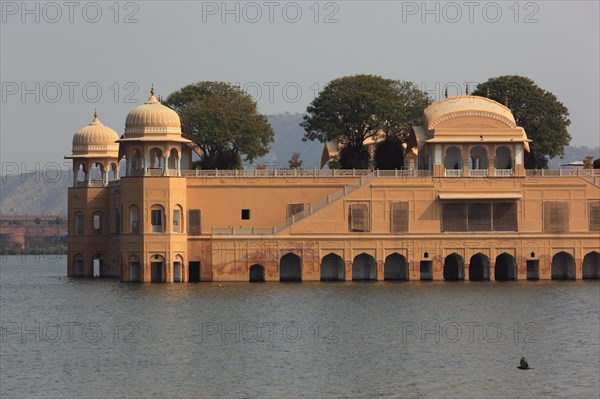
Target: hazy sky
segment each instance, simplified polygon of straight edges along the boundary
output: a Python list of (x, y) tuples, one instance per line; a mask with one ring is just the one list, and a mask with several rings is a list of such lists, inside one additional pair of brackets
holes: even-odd
[(465, 82), (479, 83), (497, 75), (516, 74), (530, 77), (541, 87), (554, 93), (570, 110), (572, 145), (599, 146), (600, 44), (599, 1), (467, 1), (449, 2), (373, 1), (299, 1), (295, 2), (261, 1), (253, 2), (167, 1), (27, 2), (2, 0), (1, 46), (0, 51), (2, 92), (0, 121), (2, 174), (10, 162), (25, 162), (25, 168), (33, 169), (35, 163), (66, 162), (62, 157), (70, 152), (73, 133), (90, 122), (96, 107), (102, 121), (122, 135), (126, 113), (148, 98), (151, 82), (162, 97), (188, 83), (207, 79), (238, 83), (257, 99), (261, 113), (303, 112), (320, 88), (333, 78), (351, 74), (366, 73), (416, 82), (439, 100), (447, 83), (451, 95), (464, 90)]

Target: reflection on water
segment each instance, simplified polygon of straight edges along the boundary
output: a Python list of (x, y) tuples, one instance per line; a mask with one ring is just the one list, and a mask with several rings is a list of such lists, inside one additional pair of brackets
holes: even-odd
[[(66, 259), (41, 261), (8, 256), (0, 265), (0, 320), (2, 324), (2, 342), (0, 351), (1, 397), (154, 397), (350, 397), (536, 397), (541, 396), (600, 397), (600, 285), (598, 281), (474, 283), (415, 282), (383, 283), (277, 283), (123, 284), (115, 280), (70, 279), (65, 277)], [(521, 356), (525, 356), (534, 370), (517, 370)]]

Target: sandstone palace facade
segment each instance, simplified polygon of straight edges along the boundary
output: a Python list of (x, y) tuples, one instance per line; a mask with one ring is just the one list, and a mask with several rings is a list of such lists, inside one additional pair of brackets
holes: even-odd
[(530, 141), (507, 107), (487, 98), (472, 96), (452, 97), (428, 106), (424, 111), (421, 126), (413, 127), (407, 144), (404, 170), (190, 170), (194, 145), (182, 136), (179, 116), (152, 96), (128, 114), (122, 137), (94, 117), (93, 121), (74, 135), (72, 153), (74, 180), (68, 194), (68, 276), (115, 276), (126, 282), (260, 281), (374, 280), (500, 280), (600, 278), (600, 176), (590, 169), (526, 170), (523, 162)]

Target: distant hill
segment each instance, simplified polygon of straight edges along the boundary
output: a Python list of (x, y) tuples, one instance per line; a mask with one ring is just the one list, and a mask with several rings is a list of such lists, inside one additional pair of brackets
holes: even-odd
[[(44, 172), (10, 176), (2, 176), (0, 180), (0, 215), (67, 215), (67, 189), (72, 181), (70, 170), (59, 173), (55, 170)], [(304, 131), (299, 125), (302, 120), (302, 114), (284, 114), (267, 116), (275, 132), (275, 141), (269, 154), (257, 160), (247, 167), (252, 168), (259, 164), (265, 164), (272, 168), (286, 168), (293, 152), (300, 152), (304, 169), (319, 168), (323, 145), (318, 142), (302, 142)], [(600, 159), (600, 147), (593, 148), (585, 147), (569, 147), (565, 147), (565, 156), (561, 158), (555, 158), (549, 161), (549, 168), (559, 168), (561, 164), (582, 160), (590, 155)], [(69, 143), (65, 143), (65, 150), (68, 150)]]

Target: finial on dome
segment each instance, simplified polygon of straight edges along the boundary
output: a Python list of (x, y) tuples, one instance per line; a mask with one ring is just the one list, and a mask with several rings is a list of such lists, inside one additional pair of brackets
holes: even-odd
[(470, 84), (466, 83), (465, 94), (466, 95), (468, 96), (469, 94), (469, 85)]
[(98, 115), (97, 111), (95, 108), (94, 115), (95, 120), (96, 119)]
[(490, 98), (491, 94), (489, 86), (488, 85), (486, 92), (486, 97), (489, 98)]
[(504, 103), (506, 104), (504, 104), (507, 108), (509, 105), (508, 94), (506, 92), (505, 96), (505, 100)]
[(448, 89), (446, 85), (444, 93), (446, 99), (447, 97), (448, 99)]
[(151, 92), (150, 90), (151, 95), (154, 95), (155, 93), (154, 86), (152, 82), (151, 88)]

